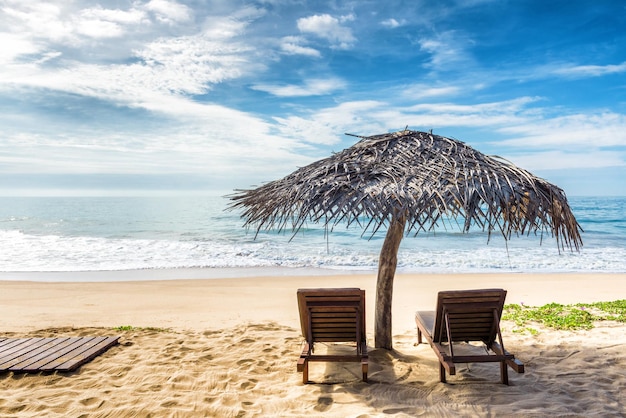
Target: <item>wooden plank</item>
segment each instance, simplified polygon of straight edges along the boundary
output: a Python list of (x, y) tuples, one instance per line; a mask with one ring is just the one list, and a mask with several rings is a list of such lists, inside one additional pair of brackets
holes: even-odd
[(313, 305), (307, 305), (308, 309), (309, 309), (313, 312), (319, 313), (332, 312), (336, 312), (353, 313), (359, 309), (359, 305), (353, 305), (347, 306), (339, 304), (327, 305), (320, 306), (318, 305), (311, 306)]
[(321, 333), (347, 333), (355, 335), (357, 333), (356, 324), (352, 323), (353, 324), (321, 324), (312, 327), (312, 332), (314, 336)]
[(348, 311), (344, 309), (333, 309), (332, 307), (328, 307), (322, 311), (318, 311), (317, 309), (311, 309), (311, 315), (314, 317), (324, 318), (343, 317), (356, 317), (357, 312), (355, 308)]
[(7, 339), (5, 340), (0, 348), (0, 355), (4, 355), (2, 354), (5, 353), (9, 354), (15, 347), (20, 345), (30, 340), (38, 340), (42, 338), (25, 338), (23, 339)]
[(0, 372), (10, 371), (19, 372), (30, 372), (71, 371), (91, 360), (114, 345), (118, 343), (119, 337), (77, 337), (2, 339), (2, 345), (3, 351), (0, 351)]
[(330, 327), (343, 327), (341, 326), (355, 328), (358, 321), (354, 320), (345, 320), (347, 319), (340, 320), (334, 319), (336, 320), (313, 320), (311, 324), (311, 328)]
[(49, 339), (39, 338), (33, 338), (31, 339), (16, 339), (14, 345), (9, 349), (1, 353), (0, 354), (0, 370), (9, 368), (10, 366), (21, 362), (33, 356), (37, 349), (49, 343)]
[(313, 332), (314, 336), (321, 334), (339, 334), (356, 335), (357, 331), (354, 326), (350, 327), (325, 327), (313, 328), (312, 332)]
[[(10, 370), (14, 367), (19, 364), (27, 365), (29, 360), (35, 357), (39, 356), (49, 350), (53, 350), (55, 346), (61, 343), (52, 338), (43, 338), (33, 344), (34, 349), (29, 349), (28, 344), (23, 345), (22, 355), (15, 357), (1, 365), (0, 366), (0, 370)], [(63, 341), (67, 340), (69, 338), (64, 338)]]
[(8, 346), (16, 343), (16, 339), (11, 339), (1, 338), (0, 341), (0, 352), (1, 352)]
[(320, 355), (310, 356), (307, 360), (310, 362), (361, 362), (363, 357), (362, 355), (334, 355)]
[(76, 349), (63, 357), (71, 357), (64, 362), (61, 362), (61, 358), (54, 362), (47, 364), (43, 370), (72, 371), (89, 361), (118, 343), (119, 337), (99, 337), (83, 345), (80, 349)]
[(5, 340), (0, 346), (0, 356), (7, 355), (16, 350), (19, 350), (19, 345), (23, 344), (24, 342), (30, 340), (34, 340), (31, 338), (27, 338), (29, 339), (17, 339)]
[(326, 342), (330, 341), (339, 342), (355, 342), (356, 336), (354, 332), (350, 333), (321, 333), (315, 335), (315, 338), (318, 342), (323, 340)]
[(106, 337), (95, 337), (89, 338), (80, 339), (72, 344), (63, 348), (62, 350), (59, 350), (52, 355), (36, 364), (29, 366), (29, 368), (37, 369), (43, 371), (49, 371), (56, 370), (56, 366), (70, 361), (77, 355), (89, 349), (93, 345), (103, 340)]
[(68, 347), (73, 347), (75, 344), (80, 343), (80, 337), (64, 338), (63, 341), (58, 341), (54, 338), (48, 339), (48, 343), (37, 350), (36, 355), (32, 356), (25, 360), (10, 367), (9, 370), (30, 371), (38, 371), (40, 366), (44, 365), (56, 358), (58, 352), (65, 350)]

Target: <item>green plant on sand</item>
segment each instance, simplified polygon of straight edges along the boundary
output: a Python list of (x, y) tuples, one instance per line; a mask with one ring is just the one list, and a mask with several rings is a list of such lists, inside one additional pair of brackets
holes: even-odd
[(136, 327), (129, 325), (121, 325), (123, 326), (118, 326), (113, 328), (114, 330), (119, 331), (138, 331), (140, 330), (145, 331), (166, 332), (170, 330), (168, 328), (152, 327)]
[(539, 307), (528, 306), (523, 304), (510, 304), (505, 306), (502, 317), (503, 320), (513, 321), (518, 328), (512, 330), (516, 332), (527, 331), (535, 334), (537, 330), (527, 326), (529, 322), (538, 323), (552, 329), (563, 330), (592, 329), (595, 321), (611, 321), (626, 322), (626, 300), (617, 300), (610, 302), (582, 303), (567, 305), (552, 303)]

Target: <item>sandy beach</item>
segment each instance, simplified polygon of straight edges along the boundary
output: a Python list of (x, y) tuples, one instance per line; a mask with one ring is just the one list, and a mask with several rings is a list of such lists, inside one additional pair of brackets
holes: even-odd
[[(599, 322), (594, 329), (583, 331), (552, 331), (539, 327), (539, 335), (512, 332), (513, 324), (502, 322), (505, 346), (526, 365), (526, 374), (510, 373), (511, 386), (500, 385), (497, 365), (483, 364), (460, 365), (447, 384), (440, 384), (436, 356), (427, 344), (416, 346), (414, 312), (418, 309), (433, 309), (438, 290), (502, 287), (508, 290), (507, 302), (540, 305), (551, 302), (566, 303), (608, 301), (626, 298), (626, 274), (430, 274), (400, 275), (395, 278), (393, 309), (394, 352), (374, 349), (373, 333), (375, 274), (247, 277), (243, 278), (117, 281), (76, 281), (74, 272), (72, 282), (50, 282), (19, 280), (0, 280), (0, 335), (4, 337), (106, 335), (121, 335), (120, 344), (70, 374), (0, 374), (0, 417), (122, 417), (126, 416), (205, 417), (326, 416), (330, 417), (497, 416), (541, 417), (546, 416), (626, 416), (626, 354), (626, 326), (615, 322)], [(313, 384), (303, 385), (295, 367), (302, 345), (295, 293), (298, 287), (359, 287), (366, 290), (368, 340), (370, 347), (370, 383), (360, 382), (360, 366), (349, 363), (312, 363), (310, 373)], [(133, 326), (129, 331), (114, 330), (120, 326)]]

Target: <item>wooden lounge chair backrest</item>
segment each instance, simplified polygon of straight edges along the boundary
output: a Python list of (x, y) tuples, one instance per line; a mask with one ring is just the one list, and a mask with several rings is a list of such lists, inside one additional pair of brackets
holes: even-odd
[[(441, 291), (438, 295), (434, 327), (432, 337), (435, 342), (441, 342), (448, 341), (450, 334), (452, 342), (471, 341), (482, 341), (490, 348), (498, 336), (499, 324), (507, 291), (502, 289), (485, 289), (483, 290)], [(446, 328), (446, 314), (450, 325), (449, 334)]]
[(365, 291), (357, 288), (333, 288), (329, 289), (298, 289), (297, 294), (303, 338), (311, 345), (317, 342), (349, 342), (353, 341), (359, 343), (365, 342), (366, 338), (365, 329)]

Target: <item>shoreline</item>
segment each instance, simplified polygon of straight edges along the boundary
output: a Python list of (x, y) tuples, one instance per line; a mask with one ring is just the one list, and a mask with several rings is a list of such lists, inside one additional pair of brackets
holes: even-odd
[[(377, 274), (377, 269), (349, 268), (299, 267), (273, 266), (255, 266), (253, 267), (222, 267), (218, 268), (198, 267), (172, 268), (156, 268), (113, 270), (82, 270), (60, 271), (0, 271), (0, 281), (61, 282), (73, 283), (88, 282), (122, 282), (145, 281), (198, 280), (292, 277), (349, 276), (368, 276)], [(559, 275), (574, 276), (622, 276), (626, 278), (626, 272), (602, 271), (528, 271), (500, 270), (455, 272), (445, 271), (441, 272), (404, 270), (398, 268), (396, 276), (473, 276), (479, 275), (492, 276), (510, 275), (515, 276), (555, 276)]]
[(373, 272), (366, 269), (329, 269), (310, 267), (239, 267), (217, 268), (156, 268), (117, 270), (62, 271), (30, 271), (0, 272), (0, 281), (64, 282), (109, 282), (132, 281), (158, 281), (204, 279), (208, 280), (217, 279), (230, 279), (260, 277), (311, 276), (349, 275), (369, 274)]

